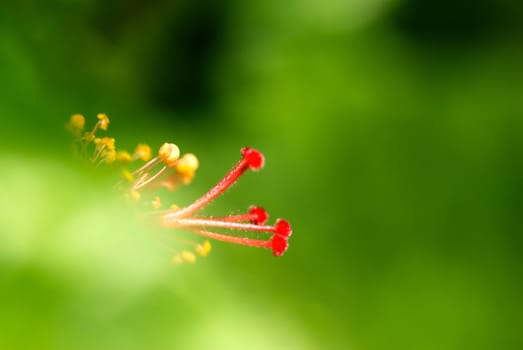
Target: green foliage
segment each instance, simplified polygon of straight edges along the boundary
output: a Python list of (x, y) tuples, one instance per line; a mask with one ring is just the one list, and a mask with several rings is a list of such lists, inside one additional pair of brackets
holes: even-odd
[[(7, 2), (0, 12), (0, 106), (4, 116), (1, 129), (0, 276), (0, 349), (148, 349), (152, 348), (275, 349), (518, 349), (523, 347), (521, 301), (523, 182), (523, 54), (520, 43), (521, 6), (508, 1), (482, 1), (494, 12), (476, 17), (490, 19), (462, 32), (456, 22), (436, 33), (438, 25), (421, 32), (405, 23), (417, 23), (411, 1), (338, 1), (277, 3), (232, 1), (220, 6), (213, 3), (98, 1)], [(171, 267), (163, 250), (148, 238), (149, 232), (112, 193), (110, 182), (71, 161), (64, 126), (71, 113), (82, 113), (93, 120), (99, 111), (111, 117), (111, 130), (125, 149), (141, 141), (156, 147), (169, 140), (198, 155), (202, 166), (192, 186), (179, 192), (176, 201), (185, 205), (209, 188), (237, 160), (240, 147), (247, 145), (262, 150), (268, 159), (264, 171), (247, 176), (206, 212), (217, 215), (258, 203), (268, 209), (273, 218), (287, 217), (295, 229), (289, 252), (275, 260), (268, 252), (215, 243), (212, 254), (193, 266)], [(499, 23), (494, 13), (509, 13), (513, 22)]]

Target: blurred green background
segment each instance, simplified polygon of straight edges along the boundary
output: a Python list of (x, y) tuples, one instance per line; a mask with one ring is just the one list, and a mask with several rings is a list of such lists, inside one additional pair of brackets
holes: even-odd
[[(3, 0), (0, 12), (0, 165), (0, 349), (522, 349), (523, 147), (523, 4), (518, 0), (445, 1), (427, 0), (223, 1), (173, 1)], [(280, 259), (266, 251), (214, 242), (212, 254), (193, 265), (171, 267), (163, 252), (148, 236), (149, 230), (132, 217), (132, 210), (115, 197), (109, 181), (73, 161), (64, 125), (72, 113), (84, 113), (92, 124), (100, 111), (112, 118), (108, 134), (117, 138), (117, 146), (130, 149), (140, 141), (156, 147), (169, 140), (198, 155), (201, 165), (193, 184), (178, 191), (172, 200), (184, 206), (208, 189), (239, 159), (239, 149), (246, 145), (263, 150), (267, 160), (264, 171), (248, 174), (205, 212), (212, 215), (240, 212), (253, 203), (266, 207), (274, 218), (287, 217), (294, 229), (289, 251)]]

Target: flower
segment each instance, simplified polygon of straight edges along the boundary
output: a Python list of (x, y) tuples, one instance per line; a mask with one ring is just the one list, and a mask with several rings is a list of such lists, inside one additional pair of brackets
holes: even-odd
[(149, 146), (145, 144), (138, 144), (134, 152), (133, 159), (139, 159), (143, 161), (147, 161), (151, 159), (152, 152), (150, 146)]
[[(143, 144), (139, 144), (132, 155), (124, 150), (116, 150), (114, 137), (95, 137), (98, 130), (107, 130), (109, 120), (106, 114), (97, 114), (98, 121), (91, 131), (82, 133), (86, 120), (80, 115), (72, 115), (68, 128), (75, 137), (75, 143), (82, 153), (97, 166), (104, 164), (114, 164), (127, 165), (139, 160), (146, 163), (134, 170), (122, 169), (121, 174), (122, 179), (116, 186), (126, 194), (128, 199), (134, 202), (147, 203), (148, 211), (143, 215), (150, 221), (166, 229), (184, 230), (206, 238), (205, 242), (199, 243), (176, 236), (168, 236), (171, 240), (181, 245), (191, 246), (193, 250), (181, 249), (172, 249), (174, 254), (172, 260), (174, 264), (187, 263), (194, 263), (197, 255), (204, 257), (210, 253), (211, 249), (210, 239), (259, 248), (271, 249), (274, 256), (281, 256), (287, 251), (292, 230), (290, 225), (286, 219), (277, 219), (273, 225), (266, 225), (269, 216), (266, 210), (258, 206), (251, 206), (246, 213), (217, 217), (203, 217), (197, 215), (201, 210), (231, 187), (248, 170), (257, 171), (264, 167), (265, 159), (260, 151), (247, 147), (241, 148), (241, 158), (233, 168), (214, 186), (207, 192), (188, 206), (180, 207), (173, 204), (166, 210), (161, 210), (163, 203), (156, 191), (160, 188), (165, 188), (169, 191), (173, 191), (181, 184), (187, 185), (192, 181), (199, 166), (199, 159), (192, 153), (187, 153), (180, 157), (180, 148), (172, 143), (163, 143), (153, 159), (150, 146)], [(245, 232), (267, 235), (265, 239), (253, 238)], [(92, 156), (88, 155), (92, 148)]]
[(79, 135), (83, 129), (85, 125), (85, 118), (83, 115), (79, 114), (73, 114), (70, 118), (70, 120), (67, 127), (70, 132), (76, 135)]
[(187, 183), (191, 182), (192, 178), (193, 178), (195, 173), (199, 166), (199, 162), (197, 157), (191, 153), (186, 153), (182, 158), (177, 161), (175, 165), (177, 172), (181, 175), (183, 183)]
[(98, 121), (97, 125), (101, 130), (105, 130), (104, 131), (108, 129), (108, 125), (110, 122), (109, 118), (108, 117), (105, 113), (100, 113), (97, 115)]
[(171, 167), (175, 166), (179, 157), (180, 153), (180, 151), (177, 145), (170, 143), (164, 143), (160, 148), (158, 152), (158, 156), (166, 166)]
[[(207, 238), (248, 246), (272, 249), (274, 256), (282, 256), (288, 248), (288, 240), (292, 233), (291, 227), (287, 221), (279, 218), (273, 226), (264, 224), (268, 218), (268, 214), (262, 207), (251, 207), (248, 213), (223, 217), (202, 218), (194, 216), (201, 210), (228, 189), (232, 185), (248, 170), (260, 170), (264, 164), (264, 158), (261, 152), (251, 148), (245, 147), (241, 150), (242, 158), (225, 176), (225, 177), (201, 197), (187, 207), (165, 211), (159, 214), (160, 224), (164, 227), (184, 229)], [(209, 231), (209, 228), (218, 228), (243, 231), (270, 233), (269, 239), (263, 240)]]

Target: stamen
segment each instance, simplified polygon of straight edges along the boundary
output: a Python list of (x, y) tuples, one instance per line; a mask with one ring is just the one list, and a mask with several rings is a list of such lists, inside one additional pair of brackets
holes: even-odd
[(205, 230), (195, 229), (190, 232), (212, 239), (226, 242), (235, 244), (248, 246), (261, 248), (272, 249), (274, 256), (281, 256), (285, 253), (289, 246), (287, 237), (284, 237), (277, 234), (273, 235), (270, 240), (260, 240), (222, 234)]
[(134, 177), (130, 171), (123, 169), (125, 170), (122, 170), (121, 174), (124, 180), (128, 182), (134, 182)]
[(231, 236), (227, 235), (200, 229), (195, 229), (190, 232), (212, 239), (241, 245), (264, 248), (271, 248), (272, 246), (271, 241), (246, 238), (245, 237)]
[(275, 233), (280, 236), (287, 238), (291, 236), (292, 234), (292, 230), (290, 225), (287, 220), (282, 219), (278, 219), (276, 222), (275, 227)]
[(227, 221), (231, 222), (232, 221), (240, 222), (241, 221), (249, 221), (253, 224), (258, 225), (264, 225), (268, 218), (268, 213), (263, 208), (255, 206), (251, 206), (249, 209), (249, 213), (243, 214), (224, 216), (226, 217), (213, 217), (214, 220)]
[(97, 124), (101, 130), (107, 130), (108, 126), (108, 125), (110, 122), (110, 121), (108, 117), (105, 113), (99, 113), (98, 115), (97, 113), (98, 122)]
[(116, 156), (116, 160), (123, 162), (131, 162), (132, 160), (132, 156), (126, 151), (117, 151)]
[(158, 187), (164, 187), (169, 191), (174, 191), (178, 186), (178, 182), (179, 182), (177, 177), (176, 174), (175, 174), (168, 177), (158, 184)]
[(254, 149), (247, 147), (243, 147), (245, 148), (242, 148), (241, 152), (249, 166), (253, 170), (257, 170), (261, 169), (264, 165), (264, 157), (262, 153)]
[(184, 263), (194, 264), (196, 262), (196, 258), (195, 254), (189, 251), (184, 250), (174, 255), (171, 260), (172, 263), (178, 265)]
[(196, 245), (195, 250), (197, 253), (199, 255), (203, 257), (207, 256), (210, 252), (212, 248), (212, 247), (209, 241), (207, 240), (206, 239), (203, 243), (199, 244)]
[(177, 228), (184, 227), (202, 226), (203, 227), (215, 227), (249, 231), (258, 232), (263, 232), (274, 233), (286, 237), (285, 235), (280, 233), (280, 226), (276, 225), (277, 226), (265, 226), (247, 223), (224, 221), (214, 219), (198, 218), (170, 218), (166, 216), (164, 218), (164, 226)]
[(271, 239), (271, 247), (273, 251), (273, 255), (276, 256), (281, 256), (285, 253), (289, 246), (287, 238), (276, 234)]
[(171, 167), (173, 167), (178, 159), (180, 155), (180, 151), (177, 145), (176, 145), (172, 143), (164, 143), (160, 148), (158, 152), (158, 156), (166, 166)]
[(67, 126), (70, 132), (72, 132), (77, 139), (80, 135), (85, 126), (85, 118), (83, 115), (79, 114), (73, 114), (70, 118), (70, 120), (68, 126)]
[[(159, 196), (142, 198), (141, 189), (147, 186), (148, 193), (162, 187), (172, 191), (180, 184), (189, 184), (199, 166), (198, 158), (192, 153), (185, 154), (180, 158), (179, 147), (172, 143), (164, 143), (160, 148), (156, 157), (151, 159), (151, 148), (145, 144), (139, 144), (132, 154), (115, 148), (115, 138), (95, 136), (98, 130), (107, 130), (110, 122), (106, 114), (100, 112), (97, 116), (98, 120), (91, 131), (85, 131), (85, 118), (79, 114), (72, 115), (67, 127), (75, 138), (75, 144), (86, 158), (90, 159), (96, 166), (117, 161), (122, 164), (140, 160), (146, 163), (134, 171), (122, 170), (122, 179), (115, 187), (125, 189), (127, 198), (133, 201), (147, 200), (149, 206), (157, 210), (144, 214), (162, 227), (173, 228), (184, 228), (191, 232), (208, 238), (241, 245), (270, 249), (276, 257), (283, 255), (289, 246), (288, 240), (293, 231), (287, 220), (277, 219), (274, 225), (266, 225), (269, 215), (263, 207), (251, 206), (247, 212), (242, 214), (206, 218), (193, 216), (231, 187), (249, 169), (255, 171), (259, 170), (265, 165), (263, 153), (248, 147), (241, 148), (242, 157), (224, 177), (206, 193), (193, 203), (181, 209), (174, 205), (167, 210), (158, 210), (163, 206)], [(175, 236), (171, 238), (181, 244), (191, 245), (193, 251), (185, 250), (173, 250), (174, 254), (173, 263), (195, 263), (197, 255), (202, 256), (208, 255), (212, 246), (207, 240), (202, 243), (191, 242)], [(242, 236), (241, 231), (238, 235), (210, 231), (206, 228), (213, 228), (266, 233), (268, 237), (264, 239), (258, 239)], [(125, 181), (131, 184), (125, 187)]]
[(199, 162), (197, 157), (191, 153), (187, 153), (181, 158), (177, 160), (175, 165), (177, 173), (180, 175), (184, 184), (187, 184), (191, 182), (193, 178), (195, 173), (199, 166)]
[(151, 206), (155, 209), (159, 209), (162, 205), (161, 200), (159, 196), (155, 196), (152, 201), (151, 204)]
[(152, 169), (161, 163), (161, 159), (159, 157), (155, 157), (139, 168), (133, 171), (132, 173), (133, 175), (147, 171)]
[(151, 148), (146, 144), (138, 144), (135, 149), (133, 156), (133, 159), (141, 159), (142, 161), (146, 161), (146, 162), (150, 160), (152, 155)]
[[(144, 177), (143, 179), (141, 178), (140, 177), (141, 181), (139, 182), (137, 181), (136, 183), (133, 187), (133, 189), (137, 190), (144, 187), (145, 186), (156, 180), (158, 178), (164, 173), (167, 168), (168, 167), (162, 167), (158, 172), (149, 178)], [(143, 175), (148, 175), (147, 173)]]
[[(277, 219), (275, 226), (267, 226), (230, 221), (231, 218), (239, 218), (233, 216), (222, 219), (190, 218), (168, 218), (164, 216), (163, 226), (177, 228), (185, 228), (194, 233), (204, 236), (208, 238), (236, 244), (264, 248), (271, 248), (275, 256), (280, 256), (284, 254), (288, 248), (288, 239), (292, 233), (291, 225), (284, 219)], [(218, 233), (201, 229), (196, 227), (211, 227), (260, 232), (273, 233), (272, 237), (268, 240), (261, 240)]]
[(231, 185), (235, 183), (242, 174), (248, 169), (257, 170), (261, 168), (264, 164), (264, 157), (259, 151), (246, 147), (241, 150), (243, 157), (231, 170), (227, 175), (205, 194), (192, 204), (179, 210), (166, 215), (166, 217), (170, 216), (175, 217), (183, 217), (188, 216), (197, 212), (204, 208), (208, 204), (228, 189)]
[[(197, 254), (202, 257), (206, 257), (210, 252), (212, 248), (211, 243), (207, 240), (201, 243), (197, 243), (193, 241), (170, 235), (164, 234), (163, 236), (167, 239), (168, 239), (177, 243), (192, 246)], [(167, 247), (175, 252), (177, 251), (173, 249), (168, 246)]]
[(141, 195), (138, 191), (134, 190), (130, 190), (128, 195), (130, 200), (134, 201), (135, 202), (139, 201), (141, 199)]
[(255, 206), (251, 206), (249, 209), (249, 213), (251, 217), (250, 221), (254, 224), (259, 225), (264, 225), (268, 219), (269, 217), (268, 213), (267, 212), (264, 208)]

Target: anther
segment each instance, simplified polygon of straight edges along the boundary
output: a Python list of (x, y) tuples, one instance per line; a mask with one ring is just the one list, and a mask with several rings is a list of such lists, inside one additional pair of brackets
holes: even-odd
[(155, 209), (159, 209), (162, 205), (161, 200), (159, 196), (155, 196), (152, 201), (151, 204), (151, 206)]
[(132, 156), (126, 151), (118, 151), (116, 154), (116, 160), (123, 162), (128, 162), (132, 161)]
[(73, 114), (70, 118), (69, 124), (68, 126), (70, 131), (76, 134), (77, 135), (84, 129), (85, 125), (85, 118), (83, 115), (79, 114)]
[(180, 253), (181, 256), (183, 261), (188, 263), (193, 264), (196, 262), (196, 258), (195, 254), (189, 251), (185, 251), (185, 250)]
[(199, 166), (199, 162), (197, 157), (191, 153), (187, 153), (181, 158), (177, 160), (175, 164), (176, 170), (181, 177), (182, 177), (182, 181), (186, 184), (190, 182), (194, 176), (195, 173)]
[(136, 159), (141, 159), (142, 161), (146, 161), (146, 162), (150, 160), (152, 154), (150, 146), (146, 144), (138, 144), (136, 148), (135, 149), (133, 157)]
[(172, 143), (164, 143), (160, 148), (158, 152), (158, 156), (166, 166), (171, 167), (175, 165), (177, 160), (179, 159), (180, 153), (178, 146)]
[(203, 257), (207, 256), (210, 253), (211, 249), (211, 245), (209, 241), (207, 240), (205, 240), (202, 244), (198, 244), (196, 245), (195, 250), (197, 253), (199, 255)]
[(168, 216), (181, 217), (188, 216), (197, 212), (204, 208), (208, 204), (224, 192), (237, 181), (240, 176), (248, 169), (257, 170), (263, 166), (264, 158), (260, 151), (246, 147), (241, 150), (243, 157), (217, 184), (201, 197), (192, 204), (175, 212), (166, 215)]
[(98, 125), (101, 130), (106, 130), (108, 129), (108, 125), (110, 122), (110, 121), (108, 117), (105, 113), (101, 113), (97, 114), (98, 121)]

